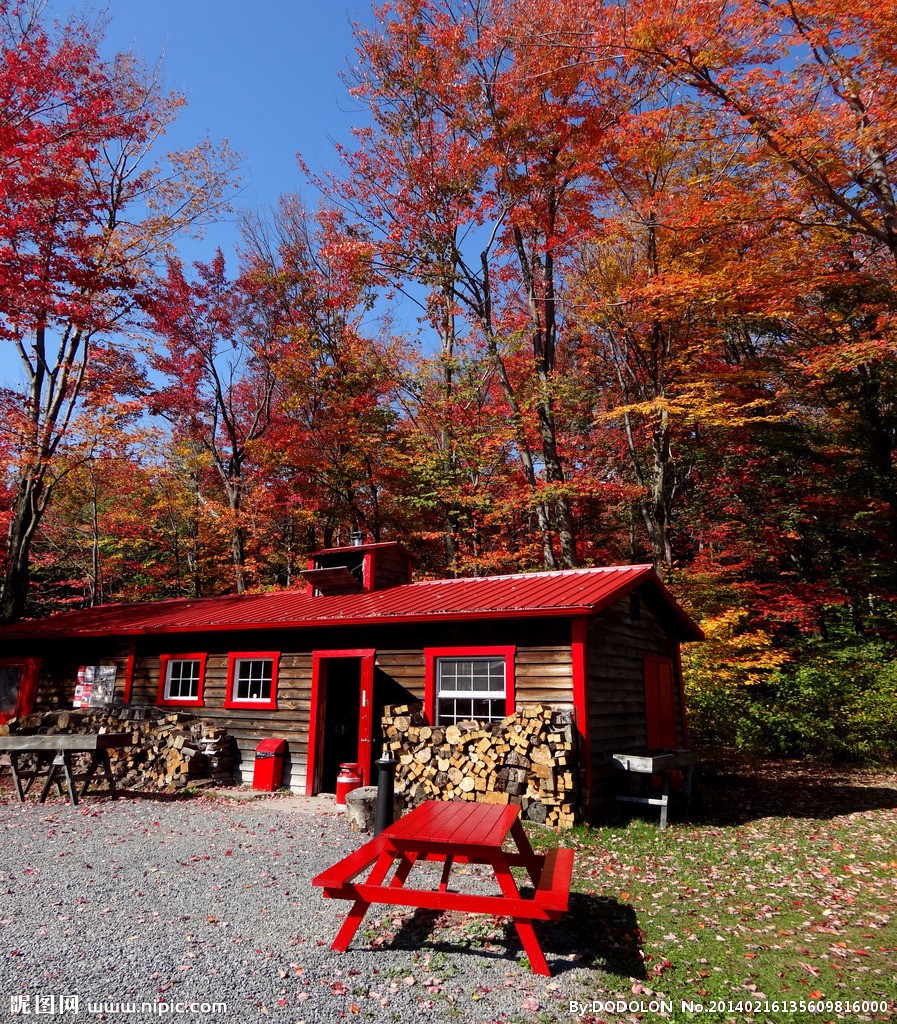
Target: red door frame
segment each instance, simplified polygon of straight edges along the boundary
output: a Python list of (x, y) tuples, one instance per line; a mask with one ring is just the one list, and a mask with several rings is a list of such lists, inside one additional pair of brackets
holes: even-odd
[(8, 713), (0, 709), (0, 724), (4, 724), (12, 718), (17, 718), (31, 713), (34, 709), (42, 661), (42, 657), (8, 657), (0, 659), (0, 668), (22, 666), (22, 673), (19, 684), (15, 706)]
[(358, 658), (360, 662), (359, 729), (358, 762), (361, 768), (363, 784), (368, 786), (371, 776), (371, 750), (373, 726), (373, 690), (375, 649), (342, 649), (312, 651), (312, 685), (306, 773), (306, 796), (314, 795), (318, 790), (323, 762), (323, 747), (324, 731), (322, 718), (326, 711), (327, 678), (326, 660), (338, 658)]

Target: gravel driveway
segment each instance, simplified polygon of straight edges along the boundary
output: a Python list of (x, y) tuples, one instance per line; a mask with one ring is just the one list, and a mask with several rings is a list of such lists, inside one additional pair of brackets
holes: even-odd
[[(241, 802), (218, 796), (168, 802), (147, 799), (93, 800), (74, 808), (62, 803), (0, 804), (0, 946), (4, 962), (0, 1007), (5, 1019), (30, 1019), (41, 1009), (50, 1020), (164, 1019), (240, 1022), (265, 1021), (454, 1021), (463, 1022), (572, 1020), (568, 1001), (595, 997), (595, 971), (581, 966), (560, 922), (542, 931), (543, 945), (555, 978), (536, 977), (518, 963), (523, 953), (511, 926), (497, 919), (373, 908), (346, 955), (329, 949), (348, 903), (324, 899), (310, 878), (367, 838), (350, 833), (342, 816), (327, 801), (289, 797)], [(473, 889), (497, 891), (479, 868), (462, 866)]]

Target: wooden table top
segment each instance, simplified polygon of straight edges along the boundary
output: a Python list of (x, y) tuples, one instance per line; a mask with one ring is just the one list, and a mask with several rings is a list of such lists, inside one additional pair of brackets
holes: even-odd
[(662, 752), (616, 753), (612, 755), (613, 760), (617, 766), (633, 772), (651, 774), (662, 771), (679, 769), (694, 766), (697, 762), (697, 756), (693, 750), (679, 750)]
[(453, 801), (425, 801), (382, 832), (383, 837), (408, 846), (418, 843), (445, 846), (479, 846), (497, 849), (502, 846), (520, 812), (517, 805), (500, 805)]
[(98, 734), (14, 735), (0, 736), (0, 752), (69, 752), (76, 753), (91, 752), (130, 745), (132, 741), (130, 733), (106, 733)]

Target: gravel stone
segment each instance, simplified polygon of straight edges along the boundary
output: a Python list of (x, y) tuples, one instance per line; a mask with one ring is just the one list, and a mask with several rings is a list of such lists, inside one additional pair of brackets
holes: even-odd
[[(52, 997), (57, 1012), (45, 1020), (160, 1020), (220, 1022), (416, 1022), (422, 1019), (470, 1024), (519, 1020), (570, 1021), (569, 1000), (595, 999), (595, 971), (580, 964), (589, 951), (572, 948), (561, 921), (539, 931), (554, 978), (536, 977), (521, 962), (523, 951), (510, 922), (478, 915), (443, 914), (373, 906), (345, 955), (329, 948), (350, 904), (325, 898), (310, 879), (370, 837), (349, 832), (344, 816), (328, 800), (287, 797), (241, 801), (206, 795), (191, 800), (93, 799), (74, 807), (62, 802), (0, 804), (0, 1011), (5, 1019), (33, 1019), (11, 1013), (14, 999), (32, 1008)], [(497, 893), (488, 869), (460, 864), (453, 869), (452, 887)], [(79, 998), (79, 1013), (59, 1014), (59, 998)], [(226, 1003), (226, 1010), (177, 1009), (176, 1004)], [(420, 865), (414, 871), (439, 870), (437, 865)]]

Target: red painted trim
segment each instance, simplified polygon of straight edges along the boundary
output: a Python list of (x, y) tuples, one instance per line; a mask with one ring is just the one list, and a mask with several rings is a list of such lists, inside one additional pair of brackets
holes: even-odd
[(592, 766), (590, 744), (590, 728), (588, 690), (588, 649), (587, 638), (588, 622), (586, 618), (579, 617), (572, 619), (571, 646), (573, 694), (575, 714), (581, 754), (581, 764), (584, 771), (584, 785), (589, 795), (584, 808), (587, 816), (591, 814), (594, 802)]
[[(233, 652), (228, 654), (228, 671), (226, 693), (224, 707), (228, 709), (269, 709), (276, 710), (277, 705), (276, 701), (280, 652), (265, 652), (251, 651), (249, 652)], [(232, 695), (235, 678), (236, 663), (240, 660), (251, 660), (273, 660), (272, 671), (271, 695), (269, 700), (234, 700)]]
[[(189, 653), (160, 656), (160, 671), (157, 694), (157, 705), (177, 707), (182, 706), (195, 707), (204, 705), (204, 690), (207, 653)], [(200, 661), (200, 669), (198, 694), (196, 698), (182, 698), (174, 699), (165, 697), (165, 691), (169, 664), (173, 661)]]
[(363, 563), (363, 588), (364, 592), (371, 592), (375, 589), (374, 576), (376, 564), (373, 552), (369, 551), (364, 554)]
[(0, 659), (0, 668), (22, 667), (22, 672), (18, 688), (16, 702), (13, 707), (4, 709), (0, 707), (0, 724), (4, 724), (12, 718), (17, 718), (31, 713), (34, 709), (42, 662), (42, 657), (9, 657)]
[(425, 684), (424, 715), (431, 724), (436, 724), (436, 661), (440, 658), (492, 657), (501, 657), (505, 659), (506, 682), (506, 715), (512, 715), (516, 708), (515, 662), (516, 646), (459, 646), (442, 648), (424, 648), (425, 662)]
[[(315, 558), (308, 556), (306, 570), (313, 571), (315, 567)], [(309, 597), (313, 597), (315, 588), (309, 580), (306, 586), (306, 591)]]
[(132, 638), (130, 642), (127, 662), (123, 696), (123, 702), (128, 705), (131, 701), (136, 658), (136, 639)]
[(317, 650), (312, 652), (312, 684), (306, 770), (306, 796), (312, 796), (319, 790), (322, 763), (324, 730), (318, 725), (326, 711), (326, 666), (321, 664), (329, 659), (354, 657), (361, 659), (361, 680), (359, 696), (359, 761), (365, 786), (371, 776), (371, 747), (373, 720), (373, 689), (375, 648), (359, 649)]

